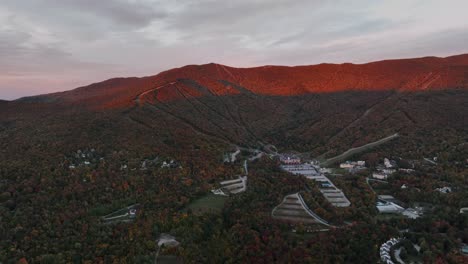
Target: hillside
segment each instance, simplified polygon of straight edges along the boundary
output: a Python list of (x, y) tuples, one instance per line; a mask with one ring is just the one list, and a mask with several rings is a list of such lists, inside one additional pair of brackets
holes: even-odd
[[(225, 263), (229, 259), (237, 259), (232, 263), (295, 263), (296, 258), (318, 263), (378, 263), (378, 248), (387, 238), (401, 235), (400, 230), (415, 227), (414, 241), (426, 252), (439, 250), (432, 256), (452, 257), (457, 251), (455, 242), (466, 236), (467, 217), (459, 213), (459, 208), (468, 206), (466, 191), (468, 122), (468, 54), (446, 58), (426, 58), (377, 62), (359, 65), (347, 64), (288, 67), (274, 66), (240, 69), (214, 64), (182, 67), (144, 78), (116, 78), (66, 92), (24, 98), (9, 102), (0, 102), (0, 255), (0, 262), (13, 263), (23, 258), (35, 263), (154, 263), (157, 237), (171, 233), (180, 243), (179, 248), (161, 248), (162, 255), (182, 257), (185, 263)], [(360, 153), (347, 155), (346, 159), (365, 160), (369, 171), (328, 176), (349, 199), (350, 207), (335, 209), (320, 192), (317, 182), (281, 171), (278, 160), (262, 154), (275, 148), (281, 153), (300, 153), (304, 158), (330, 159), (346, 150), (370, 144), (376, 146)], [(393, 194), (406, 203), (414, 201), (434, 205), (434, 210), (418, 220), (399, 218), (382, 219), (375, 206), (377, 197), (365, 178), (384, 157), (395, 159), (416, 171), (410, 174), (400, 172), (381, 188), (384, 194)], [(272, 218), (272, 210), (283, 202), (284, 197), (299, 192), (312, 211), (325, 220), (339, 223), (339, 228), (315, 232), (317, 227), (288, 223)], [(211, 192), (223, 180), (234, 179), (248, 171), (247, 191), (235, 196), (216, 198)], [(232, 163), (224, 163), (222, 158), (238, 149), (238, 159)], [(449, 185), (456, 191), (444, 196), (433, 189)], [(437, 165), (426, 165), (423, 159), (437, 157)], [(398, 133), (398, 137), (382, 144), (370, 143), (383, 140)], [(216, 208), (214, 213), (205, 212), (205, 208)], [(118, 217), (109, 222), (109, 215)]]
[(287, 67), (283, 66), (267, 66), (251, 68), (235, 68), (218, 64), (191, 65), (166, 71), (154, 76), (138, 78), (117, 78), (83, 87), (70, 91), (34, 97), (25, 98), (18, 101), (28, 101), (59, 102), (90, 107), (94, 109), (100, 109), (129, 107), (146, 101), (153, 102), (159, 101), (164, 102), (178, 100), (191, 97), (234, 95), (242, 93), (247, 94), (278, 96), (289, 96), (316, 93), (326, 93), (348, 91), (386, 91), (390, 90), (405, 91), (415, 91), (434, 90), (454, 88), (468, 88), (468, 54), (444, 58), (430, 57), (411, 59), (388, 60), (363, 64), (323, 64), (308, 66)]

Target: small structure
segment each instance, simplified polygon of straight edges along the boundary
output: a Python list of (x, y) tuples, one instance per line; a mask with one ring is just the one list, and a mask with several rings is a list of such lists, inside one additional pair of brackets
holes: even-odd
[(295, 164), (299, 164), (301, 163), (301, 159), (297, 156), (293, 154), (280, 154), (279, 157), (281, 163), (289, 165)]
[(131, 218), (135, 218), (136, 216), (137, 210), (134, 208), (133, 208), (129, 210), (129, 217)]
[(414, 169), (410, 169), (400, 168), (399, 171), (407, 173), (411, 173), (416, 171)]
[(130, 206), (129, 206), (116, 211), (110, 214), (101, 217), (102, 221), (106, 223), (128, 222), (132, 221), (136, 218), (138, 209), (139, 208), (139, 204), (135, 204)]
[(247, 187), (247, 176), (239, 176), (238, 179), (230, 180), (228, 180), (220, 182), (221, 188), (217, 189), (211, 190), (212, 193), (216, 195), (229, 196), (229, 194), (237, 194), (243, 192), (245, 192)]
[(462, 244), (461, 248), (460, 246), (460, 251), (463, 255), (468, 256), (468, 245), (466, 244)]
[(176, 239), (175, 237), (169, 234), (162, 233), (158, 238), (156, 241), (159, 247), (176, 247), (180, 244)]
[(452, 191), (451, 187), (444, 187), (440, 188), (436, 188), (435, 190), (440, 192), (441, 193), (445, 194), (449, 193), (453, 192)]
[(347, 161), (345, 162), (340, 164), (340, 168), (347, 169), (355, 169), (357, 167), (364, 167), (365, 165), (365, 161)]
[(161, 166), (161, 168), (177, 168), (177, 167), (181, 168), (181, 167), (176, 161), (172, 160), (168, 161), (170, 162), (164, 161), (163, 162)]
[(212, 193), (216, 195), (227, 196), (229, 196), (221, 189), (215, 189), (210, 191), (212, 192)]
[(372, 175), (373, 178), (381, 180), (386, 180), (388, 177), (388, 175), (384, 173), (380, 172), (373, 172)]
[(395, 167), (395, 161), (392, 160), (391, 162), (388, 158), (384, 158), (384, 166), (387, 168), (391, 168)]
[(407, 218), (414, 219), (419, 218), (422, 214), (422, 212), (423, 211), (412, 208), (408, 208), (401, 212), (402, 216), (403, 215), (407, 217)]
[(392, 202), (385, 201), (379, 198), (376, 204), (377, 209), (379, 212), (380, 213), (400, 213), (405, 210), (404, 209), (404, 208)]
[(241, 153), (241, 151), (238, 147), (235, 152), (229, 153), (224, 153), (223, 158), (223, 162), (226, 163), (233, 163), (237, 160), (237, 156)]
[(464, 207), (466, 208), (462, 208), (460, 209), (460, 213), (468, 213), (468, 207)]

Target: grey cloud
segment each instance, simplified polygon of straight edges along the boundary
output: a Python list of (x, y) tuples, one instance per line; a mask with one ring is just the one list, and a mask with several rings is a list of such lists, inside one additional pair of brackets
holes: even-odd
[(161, 6), (156, 3), (150, 3), (143, 1), (130, 2), (122, 0), (82, 0), (78, 1), (74, 0), (48, 0), (49, 4), (66, 11), (74, 9), (78, 12), (84, 12), (92, 15), (99, 19), (107, 19), (111, 22), (121, 26), (122, 25), (138, 28), (148, 25), (152, 20), (164, 18), (168, 15), (164, 10), (160, 9)]
[(315, 0), (73, 0), (0, 0), (0, 99), (7, 87), (21, 89), (14, 93), (23, 95), (27, 92), (37, 92), (26, 88), (32, 83), (46, 92), (70, 89), (78, 84), (82, 85), (115, 76), (150, 75), (169, 68), (192, 64), (214, 62), (243, 67), (271, 64), (311, 64), (325, 62), (362, 62), (387, 58), (433, 55), (444, 55), (467, 52), (468, 21), (457, 18), (468, 6), (461, 0), (452, 5), (439, 3), (434, 0), (420, 1), (382, 1), (364, 0), (351, 2), (343, 0), (327, 1)]

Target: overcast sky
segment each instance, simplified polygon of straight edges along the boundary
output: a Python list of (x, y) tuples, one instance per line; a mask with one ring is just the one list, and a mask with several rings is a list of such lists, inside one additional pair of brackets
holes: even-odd
[(325, 62), (353, 62), (358, 63), (391, 58), (417, 57), (430, 55), (441, 56), (468, 53), (468, 0), (387, 0), (340, 1), (312, 0), (67, 0), (0, 0), (0, 99), (13, 99), (24, 96), (66, 90), (113, 77), (153, 75), (164, 70), (189, 64), (200, 64), (212, 62), (241, 67), (256, 66), (268, 64), (283, 65), (314, 64)]

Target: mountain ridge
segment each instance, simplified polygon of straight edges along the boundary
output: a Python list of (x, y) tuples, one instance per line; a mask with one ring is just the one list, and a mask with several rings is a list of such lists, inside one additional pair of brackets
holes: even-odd
[(202, 96), (216, 96), (235, 95), (241, 93), (246, 93), (277, 96), (287, 96), (314, 93), (323, 93), (347, 91), (383, 91), (387, 90), (408, 91), (417, 91), (456, 88), (468, 88), (468, 54), (462, 54), (443, 58), (437, 57), (428, 57), (404, 59), (385, 60), (360, 64), (347, 63), (337, 64), (324, 63), (313, 65), (287, 66), (268, 65), (248, 68), (237, 68), (215, 63), (211, 63), (199, 65), (189, 65), (164, 71), (156, 75), (141, 77), (119, 77), (92, 84), (67, 91), (18, 99), (23, 102), (34, 101), (59, 102), (98, 109), (118, 108), (135, 106), (141, 103), (155, 103), (159, 101), (170, 101)]

